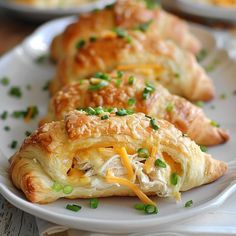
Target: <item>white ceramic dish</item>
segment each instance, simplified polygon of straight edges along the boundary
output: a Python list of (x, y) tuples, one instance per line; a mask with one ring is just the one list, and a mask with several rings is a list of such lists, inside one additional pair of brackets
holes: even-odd
[[(212, 35), (203, 29), (195, 26), (191, 29), (201, 40), (204, 46), (209, 52), (208, 58), (204, 62), (205, 65), (209, 65), (217, 58), (219, 61), (217, 66), (211, 74), (215, 84), (217, 92), (216, 98), (210, 103), (205, 105), (204, 109), (209, 116), (216, 120), (225, 128), (229, 129), (231, 134), (231, 139), (227, 144), (209, 149), (215, 158), (230, 162), (228, 173), (221, 179), (209, 185), (200, 187), (182, 194), (182, 202), (177, 204), (173, 201), (166, 199), (158, 199), (158, 203), (160, 212), (156, 215), (145, 215), (141, 214), (134, 209), (133, 205), (140, 201), (136, 198), (113, 198), (101, 199), (99, 208), (95, 210), (88, 208), (88, 200), (60, 200), (48, 205), (39, 205), (28, 202), (23, 195), (23, 194), (14, 188), (8, 178), (7, 171), (8, 164), (2, 155), (0, 159), (1, 174), (0, 179), (0, 193), (13, 204), (19, 208), (32, 214), (52, 222), (74, 228), (92, 231), (107, 232), (112, 233), (145, 232), (157, 229), (161, 225), (173, 223), (220, 206), (236, 189), (236, 165), (233, 161), (236, 156), (235, 152), (236, 142), (236, 106), (234, 105), (236, 101), (236, 96), (232, 94), (236, 87), (236, 82), (235, 78), (236, 70), (236, 64), (228, 56), (226, 52), (216, 49), (215, 41)], [(25, 109), (28, 105), (36, 105), (40, 108), (40, 117), (46, 112), (49, 95), (41, 89), (51, 76), (52, 78), (55, 67), (49, 63), (37, 64), (33, 61), (38, 56), (48, 52), (48, 48), (53, 36), (59, 32), (69, 23), (75, 18), (64, 18), (66, 19), (56, 20), (46, 24), (40, 28), (20, 45), (0, 59), (0, 77), (7, 76), (10, 78), (10, 85), (7, 87), (0, 85), (0, 113), (6, 109), (10, 114), (15, 110)], [(9, 145), (13, 139), (19, 141), (19, 145), (23, 140), (25, 131), (37, 128), (37, 119), (31, 121), (30, 123), (26, 124), (21, 120), (17, 120), (10, 117), (4, 121), (0, 120), (0, 148), (3, 152), (4, 156), (10, 157), (15, 150), (10, 149)], [(22, 88), (23, 94), (22, 99), (16, 99), (6, 95), (11, 85), (18, 85)], [(78, 213), (71, 212), (65, 209), (66, 204), (71, 202), (78, 203), (84, 208)], [(183, 207), (184, 203), (191, 199), (194, 201), (194, 207), (187, 209)], [(218, 98), (223, 92), (227, 95), (225, 100)], [(3, 130), (6, 125), (11, 126), (11, 130), (7, 132)], [(29, 84), (31, 85), (31, 90), (26, 90)], [(214, 105), (215, 109), (210, 108)]]
[(164, 7), (166, 7), (170, 9), (176, 9), (189, 14), (202, 17), (215, 19), (236, 22), (236, 8), (230, 8), (232, 9), (220, 7), (205, 4), (197, 3), (191, 0), (161, 0)]
[(99, 9), (103, 8), (107, 5), (111, 4), (115, 2), (115, 0), (98, 0), (94, 2), (82, 5), (77, 7), (63, 8), (38, 8), (30, 6), (20, 4), (16, 4), (8, 1), (9, 0), (0, 0), (0, 8), (1, 8), (10, 14), (14, 16), (16, 16), (30, 20), (39, 21), (43, 21), (64, 16), (73, 15), (77, 15), (95, 10), (95, 9)]

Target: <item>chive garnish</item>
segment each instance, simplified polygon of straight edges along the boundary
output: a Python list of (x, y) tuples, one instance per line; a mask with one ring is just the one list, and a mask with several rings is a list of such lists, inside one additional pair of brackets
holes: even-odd
[(220, 126), (216, 121), (212, 120), (211, 120), (210, 124), (214, 127), (220, 127)]
[(109, 76), (107, 74), (99, 72), (95, 73), (93, 77), (96, 78), (102, 79), (103, 80), (107, 80), (108, 81), (109, 80)]
[(76, 48), (79, 49), (83, 48), (85, 46), (86, 42), (84, 39), (80, 39), (76, 44)]
[(129, 85), (133, 85), (135, 79), (134, 76), (130, 76), (128, 79), (128, 83)]
[(4, 129), (6, 131), (10, 131), (10, 127), (9, 126), (5, 126)]
[(90, 208), (95, 209), (99, 206), (98, 205), (99, 202), (97, 198), (94, 198), (90, 199)]
[(2, 116), (0, 116), (2, 120), (6, 120), (8, 116), (8, 113), (9, 112), (5, 111), (0, 115)]
[(172, 185), (174, 185), (174, 186), (178, 184), (178, 175), (176, 173), (172, 173), (171, 176), (170, 180)]
[(208, 150), (206, 146), (202, 145), (200, 145), (200, 148), (202, 152), (207, 152), (207, 150)]
[(148, 83), (147, 83), (143, 91), (142, 95), (142, 99), (145, 100), (147, 99), (149, 95), (155, 91), (155, 88), (152, 84)]
[(186, 202), (185, 205), (186, 208), (191, 207), (193, 204), (193, 200), (190, 200)]
[(10, 145), (10, 148), (15, 149), (17, 146), (18, 142), (15, 140), (13, 140)]
[(137, 204), (135, 204), (134, 207), (137, 211), (138, 210), (144, 211), (145, 209), (145, 204), (139, 203)]
[(96, 36), (92, 36), (89, 38), (90, 42), (94, 42), (98, 39), (97, 38)]
[(157, 214), (158, 212), (158, 210), (156, 206), (152, 205), (149, 205), (149, 204), (145, 206), (145, 213), (148, 214)]
[(132, 98), (128, 99), (128, 106), (133, 106), (136, 102), (135, 98)]
[(119, 38), (125, 38), (127, 35), (127, 33), (124, 29), (120, 28), (115, 28), (114, 31), (117, 35)]
[(118, 78), (122, 78), (124, 74), (125, 73), (121, 71), (117, 71), (117, 76)]
[(195, 102), (195, 105), (199, 107), (203, 107), (204, 106), (204, 102), (202, 101), (199, 101)]
[(103, 80), (99, 83), (97, 84), (90, 84), (90, 87), (89, 85), (88, 90), (92, 91), (96, 91), (101, 89), (109, 84), (107, 81)]
[(19, 98), (22, 97), (22, 92), (20, 88), (16, 86), (13, 86), (13, 88), (12, 86), (8, 92), (9, 95), (15, 97)]
[(153, 117), (150, 121), (150, 123), (151, 127), (155, 130), (158, 130), (159, 128), (159, 127), (156, 123), (156, 121)]
[(144, 23), (142, 23), (137, 26), (137, 30), (139, 30), (143, 32), (146, 32), (153, 21), (154, 20), (150, 20)]
[(117, 116), (124, 116), (128, 115), (127, 110), (122, 108), (123, 109), (119, 109), (116, 113)]
[(168, 103), (166, 107), (166, 111), (168, 112), (172, 112), (174, 108), (174, 104), (172, 103)]
[(225, 93), (221, 93), (223, 94), (220, 94), (219, 98), (220, 96), (220, 99), (225, 100), (227, 96)]
[(161, 160), (162, 159), (157, 159), (155, 162), (155, 166), (157, 167), (166, 168), (166, 163)]
[(31, 132), (29, 131), (25, 131), (25, 136), (27, 137), (31, 135)]
[(122, 80), (120, 79), (116, 79), (115, 82), (115, 84), (118, 88), (121, 84)]
[(71, 205), (72, 204), (67, 204), (66, 209), (76, 212), (80, 211), (82, 207), (78, 205), (73, 204)]
[(14, 111), (12, 114), (12, 117), (15, 118), (22, 118), (26, 117), (30, 110), (31, 110), (32, 114), (31, 112), (31, 116), (30, 118), (32, 119), (36, 117), (39, 113), (38, 108), (36, 106), (33, 106), (29, 107), (25, 110)]
[(204, 49), (202, 49), (196, 56), (196, 58), (198, 62), (202, 62), (207, 56), (207, 51)]
[(52, 189), (57, 192), (61, 191), (63, 188), (63, 187), (60, 183), (56, 182), (54, 182), (52, 186)]
[(47, 54), (43, 54), (39, 56), (35, 59), (35, 63), (40, 64), (41, 64), (48, 60), (49, 56)]
[(96, 110), (95, 112), (94, 108), (89, 107), (83, 110), (87, 113), (87, 115), (91, 116), (89, 115), (96, 115)]
[(152, 10), (159, 6), (158, 2), (154, 0), (144, 0), (145, 4), (146, 4), (146, 8), (150, 10)]
[(49, 89), (50, 81), (47, 81), (42, 88), (43, 91), (47, 91)]
[(4, 86), (10, 85), (9, 84), (10, 82), (8, 77), (4, 77), (0, 79), (0, 83)]
[(63, 191), (64, 194), (68, 194), (72, 193), (73, 189), (73, 187), (69, 185), (65, 185), (67, 186), (64, 186)]
[(149, 153), (148, 149), (144, 148), (140, 148), (137, 150), (138, 156), (138, 157), (143, 158), (148, 158), (149, 157)]
[(101, 120), (104, 120), (109, 119), (109, 116), (107, 115), (105, 115), (101, 117)]

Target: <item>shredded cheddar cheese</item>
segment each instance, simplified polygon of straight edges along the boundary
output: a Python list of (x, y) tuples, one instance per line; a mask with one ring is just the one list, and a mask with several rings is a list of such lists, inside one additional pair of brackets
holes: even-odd
[(138, 65), (134, 64), (129, 64), (131, 65), (121, 65), (117, 67), (117, 70), (119, 70), (123, 71), (136, 69), (139, 70), (146, 70), (151, 69), (156, 70), (160, 72), (162, 69), (162, 67), (156, 64), (142, 64)]
[(151, 169), (154, 164), (155, 160), (155, 157), (157, 153), (157, 147), (153, 147), (152, 149), (151, 156), (148, 158), (147, 159), (145, 162), (144, 166), (144, 170), (148, 175), (151, 171)]
[(108, 171), (106, 177), (105, 177), (107, 182), (110, 183), (115, 183), (126, 186), (127, 187), (131, 189), (139, 198), (143, 203), (152, 205), (156, 206), (156, 205), (151, 199), (147, 197), (147, 195), (142, 192), (138, 187), (138, 186), (126, 179), (113, 176), (110, 171)]
[(129, 180), (133, 180), (134, 178), (134, 173), (132, 165), (129, 158), (126, 150), (125, 147), (121, 147), (123, 148), (117, 148), (116, 150), (120, 156), (121, 160), (122, 163), (125, 168), (126, 168), (128, 177)]

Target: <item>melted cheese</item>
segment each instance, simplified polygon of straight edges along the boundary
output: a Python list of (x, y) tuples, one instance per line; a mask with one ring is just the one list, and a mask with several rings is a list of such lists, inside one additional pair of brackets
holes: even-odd
[(122, 165), (126, 168), (128, 177), (129, 180), (133, 180), (134, 178), (134, 173), (133, 168), (131, 162), (129, 158), (126, 150), (125, 147), (121, 147), (123, 148), (117, 148), (116, 150), (120, 156)]
[(172, 172), (174, 172), (180, 176), (182, 175), (182, 169), (181, 164), (174, 161), (174, 160), (168, 153), (164, 152), (162, 154), (165, 161), (170, 167)]
[(140, 190), (138, 186), (126, 179), (112, 176), (110, 173), (110, 171), (109, 170), (105, 178), (108, 183), (115, 183), (126, 186), (127, 187), (131, 189), (139, 198), (143, 203), (152, 205), (156, 206), (156, 205), (151, 199), (147, 197), (147, 195)]
[(68, 172), (68, 174), (69, 182), (75, 184), (84, 185), (88, 185), (86, 184), (90, 183), (90, 178), (86, 176), (84, 176), (84, 172), (80, 170), (73, 168)]
[(151, 156), (148, 158), (147, 159), (145, 162), (144, 166), (144, 170), (148, 175), (151, 171), (151, 167), (152, 168), (156, 159), (155, 156), (156, 158), (157, 151), (157, 147), (153, 147), (152, 149)]

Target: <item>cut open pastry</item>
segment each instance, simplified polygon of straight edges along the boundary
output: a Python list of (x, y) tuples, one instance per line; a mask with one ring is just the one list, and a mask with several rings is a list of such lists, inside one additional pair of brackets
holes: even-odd
[(124, 115), (120, 110), (113, 114), (106, 113), (109, 119), (103, 119), (105, 113), (98, 115), (92, 115), (77, 111), (70, 112), (64, 120), (45, 124), (25, 140), (19, 151), (11, 158), (10, 174), (13, 182), (16, 187), (22, 190), (30, 201), (40, 203), (48, 203), (61, 198), (83, 198), (117, 196), (132, 196), (136, 195), (146, 204), (156, 204), (147, 196), (156, 194), (161, 197), (169, 197), (180, 198), (180, 191), (185, 191), (204, 184), (214, 181), (226, 172), (228, 166), (223, 162), (213, 159), (210, 155), (201, 151), (197, 145), (168, 122), (163, 120), (156, 120), (141, 113), (123, 116)]
[(218, 127), (212, 125), (212, 123), (210, 119), (206, 117), (202, 109), (194, 105), (183, 98), (171, 94), (161, 85), (156, 82), (141, 78), (132, 74), (119, 71), (111, 74), (98, 73), (89, 80), (84, 80), (79, 83), (66, 86), (51, 99), (47, 115), (41, 122), (41, 124), (57, 120), (61, 120), (68, 112), (79, 108), (92, 107), (98, 107), (100, 106), (108, 108), (114, 107), (130, 109), (136, 112), (142, 112), (154, 117), (167, 120), (173, 124), (197, 143), (206, 146), (219, 144), (228, 140), (229, 136), (225, 131)]
[(163, 41), (154, 36), (139, 32), (128, 31), (125, 37), (120, 37), (118, 33), (108, 32), (102, 37), (93, 42), (87, 43), (80, 48), (75, 56), (69, 56), (64, 58), (59, 64), (56, 76), (51, 85), (50, 89), (53, 94), (65, 85), (78, 82), (81, 79), (88, 78), (98, 71), (109, 72), (115, 69), (139, 74), (144, 78), (149, 78), (157, 81), (168, 89), (172, 93), (183, 96), (192, 101), (196, 101), (201, 100), (206, 101), (212, 99), (214, 95), (214, 88), (211, 80), (207, 75), (204, 70), (197, 62), (194, 56), (186, 51), (179, 48), (172, 41)]
[(117, 27), (127, 29), (135, 29), (146, 30), (148, 24), (152, 21), (153, 23), (149, 30), (150, 34), (158, 34), (163, 40), (169, 39), (173, 40), (175, 43), (191, 52), (196, 53), (201, 49), (201, 45), (197, 38), (191, 34), (185, 21), (180, 19), (175, 16), (170, 14), (159, 8), (153, 9), (148, 9), (144, 3), (144, 1), (128, 0), (118, 0), (114, 6), (103, 10), (90, 13), (91, 14), (80, 15), (78, 21), (69, 25), (62, 34), (59, 35), (53, 40), (51, 48), (51, 55), (54, 60), (58, 60), (69, 54), (72, 55), (76, 52), (76, 44), (81, 40), (93, 40), (97, 37), (105, 30), (111, 30)]

